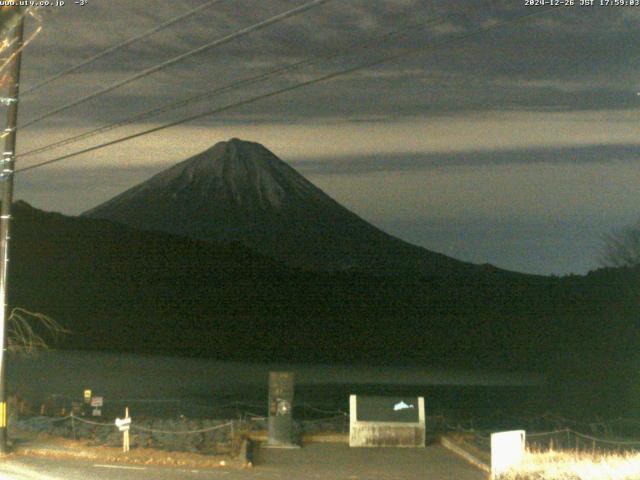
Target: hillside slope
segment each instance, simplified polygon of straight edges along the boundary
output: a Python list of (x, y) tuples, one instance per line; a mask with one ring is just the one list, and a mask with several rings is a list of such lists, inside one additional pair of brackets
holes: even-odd
[(335, 271), (358, 270), (384, 274), (412, 272), (428, 275), (468, 274), (482, 268), (410, 244), (383, 232), (339, 204), (264, 147), (256, 143), (234, 139), (221, 143), (160, 173), (110, 200), (84, 213), (87, 217), (108, 219), (140, 229), (164, 231), (197, 239), (242, 243), (263, 254), (283, 261), (292, 266), (315, 270)]

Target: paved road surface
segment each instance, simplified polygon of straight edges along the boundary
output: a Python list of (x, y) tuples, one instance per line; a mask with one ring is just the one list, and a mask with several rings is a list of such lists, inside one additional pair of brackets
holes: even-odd
[(329, 480), (475, 480), (486, 479), (486, 475), (439, 445), (432, 445), (422, 449), (368, 448), (351, 448), (346, 444), (311, 444), (299, 450), (274, 450), (260, 449), (256, 455), (257, 470), (262, 470), (265, 474), (260, 478), (289, 480), (300, 479)]
[(206, 470), (199, 470), (143, 466), (106, 465), (84, 460), (66, 460), (30, 457), (17, 457), (0, 462), (0, 479), (5, 480), (198, 480), (212, 479), (237, 480), (396, 480), (484, 480), (487, 476), (440, 446), (431, 446), (421, 450), (407, 449), (351, 449), (345, 444), (313, 444), (297, 450), (260, 449), (256, 453), (257, 464), (253, 469), (240, 470), (223, 468)]

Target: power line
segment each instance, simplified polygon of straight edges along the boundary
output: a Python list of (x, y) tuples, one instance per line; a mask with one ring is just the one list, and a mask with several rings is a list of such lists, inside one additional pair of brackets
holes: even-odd
[[(132, 123), (150, 118), (205, 99), (214, 97), (220, 94), (257, 83), (272, 77), (281, 75), (306, 65), (333, 59), (351, 51), (345, 49), (341, 51), (315, 58), (310, 58), (276, 68), (263, 73), (232, 82), (217, 88), (200, 93), (182, 100), (166, 104), (130, 117), (125, 118), (104, 126), (37, 148), (18, 155), (18, 159), (41, 153), (56, 148), (72, 144)], [(417, 28), (436, 25), (447, 20), (445, 17), (428, 23), (414, 23), (384, 34), (388, 37), (406, 33)], [(374, 45), (379, 47), (381, 39), (375, 39), (367, 43), (358, 46), (357, 49), (364, 49)]]
[(331, 0), (312, 0), (312, 1), (284, 12), (220, 38), (161, 63), (143, 70), (133, 75), (115, 83), (103, 89), (83, 97), (75, 101), (62, 106), (34, 118), (19, 126), (19, 128), (25, 128), (53, 115), (67, 110), (137, 80), (168, 67), (189, 57), (195, 55), (213, 47), (222, 45), (240, 37), (264, 28), (314, 8)]
[[(138, 121), (147, 119), (207, 98), (211, 98), (219, 94), (256, 83), (274, 76), (280, 75), (305, 65), (333, 59), (349, 52), (349, 48), (338, 52), (324, 55), (318, 58), (312, 58), (279, 67), (270, 71), (232, 82), (205, 92), (200, 93), (182, 100), (164, 105), (86, 132), (25, 152), (18, 156), (22, 158), (74, 143)], [(447, 15), (426, 23), (419, 22), (407, 24), (384, 34), (385, 38), (407, 33), (418, 28), (435, 25), (447, 21), (451, 15)], [(485, 0), (474, 5), (472, 9), (462, 7), (463, 13), (468, 14), (470, 10), (484, 9), (486, 5), (500, 3), (500, 0)], [(357, 46), (356, 49), (364, 49), (372, 45), (379, 46), (381, 40), (375, 39), (366, 43)]]
[(254, 103), (275, 96), (356, 72), (363, 69), (376, 66), (414, 54), (418, 52), (459, 43), (492, 30), (523, 21), (554, 10), (554, 7), (538, 9), (531, 13), (512, 19), (492, 24), (438, 44), (411, 48), (402, 52), (390, 55), (352, 67), (331, 73), (300, 83), (263, 94), (244, 100), (191, 116), (166, 124), (74, 152), (16, 170), (16, 173), (27, 171), (62, 161), (79, 155), (107, 147), (195, 120)]
[(25, 90), (21, 95), (24, 96), (29, 94), (52, 82), (61, 78), (115, 51), (128, 46), (151, 35), (195, 14), (223, 0), (211, 0), (199, 6), (180, 15), (170, 19), (142, 33), (101, 51), (90, 57), (61, 71)]

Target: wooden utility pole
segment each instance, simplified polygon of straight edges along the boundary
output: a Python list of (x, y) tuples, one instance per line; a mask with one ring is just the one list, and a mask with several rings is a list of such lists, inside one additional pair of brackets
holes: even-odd
[(8, 54), (12, 56), (7, 74), (8, 82), (8, 95), (2, 99), (2, 103), (8, 106), (7, 123), (4, 132), (5, 143), (0, 162), (0, 182), (2, 186), (2, 202), (0, 210), (0, 453), (7, 453), (7, 418), (6, 365), (6, 357), (8, 309), (7, 300), (8, 284), (7, 279), (9, 255), (9, 238), (14, 175), (20, 74), (22, 44), (23, 40), (24, 20), (23, 11), (18, 11), (19, 19), (13, 31), (10, 41), (12, 48)]

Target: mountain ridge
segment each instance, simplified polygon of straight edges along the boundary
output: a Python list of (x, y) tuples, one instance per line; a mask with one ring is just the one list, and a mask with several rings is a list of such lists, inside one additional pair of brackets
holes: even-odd
[(341, 205), (262, 145), (233, 138), (212, 147), (163, 171), (96, 207), (84, 212), (82, 216), (106, 219), (147, 230), (158, 230), (198, 239), (242, 243), (251, 248), (295, 267), (313, 270), (362, 270), (385, 274), (414, 272), (431, 275), (465, 274), (492, 267), (474, 265), (411, 244), (384, 232)]

